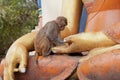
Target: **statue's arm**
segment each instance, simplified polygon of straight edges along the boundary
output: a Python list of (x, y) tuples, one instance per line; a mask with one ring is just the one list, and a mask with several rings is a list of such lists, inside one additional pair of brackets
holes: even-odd
[(70, 35), (78, 33), (79, 29), (80, 17), (81, 17), (82, 9), (82, 5), (83, 7), (82, 2), (82, 0), (63, 0), (62, 12), (62, 16), (66, 17), (68, 21), (68, 24), (64, 30), (64, 31), (61, 32), (62, 39), (63, 38), (64, 38)]

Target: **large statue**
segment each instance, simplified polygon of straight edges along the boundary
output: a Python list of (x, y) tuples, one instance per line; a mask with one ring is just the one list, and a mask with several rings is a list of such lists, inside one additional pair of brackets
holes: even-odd
[[(69, 46), (57, 47), (56, 47), (52, 49), (54, 53), (63, 53), (63, 54), (67, 53), (67, 54), (71, 53), (78, 52), (81, 54), (80, 52), (92, 50), (87, 56), (89, 56), (90, 57), (81, 58), (79, 57), (74, 56), (74, 58), (70, 58), (73, 56), (67, 56), (63, 55), (59, 56), (53, 55), (46, 57), (39, 56), (37, 66), (35, 63), (34, 56), (29, 58), (28, 61), (28, 65), (27, 72), (24, 74), (16, 73), (15, 75), (15, 79), (22, 80), (62, 80), (69, 79), (69, 77), (74, 78), (78, 78), (81, 80), (119, 80), (120, 78), (120, 73), (119, 64), (120, 56), (119, 58), (120, 51), (118, 50), (120, 46), (118, 45), (120, 37), (120, 4), (119, 6), (120, 0), (70, 0), (63, 0), (63, 6), (62, 15), (66, 17), (68, 20), (68, 25), (65, 29), (61, 34), (63, 38), (66, 37), (65, 40), (66, 43), (69, 43)], [(21, 69), (19, 70), (14, 68), (13, 67), (15, 65), (17, 65), (16, 61), (18, 60), (17, 59), (21, 61), (20, 65), (26, 61), (21, 59), (23, 57), (27, 57), (21, 51), (21, 54), (17, 53), (10, 53), (13, 51), (8, 51), (5, 61), (5, 65), (6, 67), (6, 62), (9, 62), (9, 68), (13, 74), (14, 69), (16, 70), (14, 71), (21, 71)], [(86, 29), (84, 33), (76, 34), (78, 32), (79, 18), (81, 11), (80, 11), (82, 7), (82, 1), (83, 1), (88, 13), (88, 17), (87, 22)], [(19, 40), (24, 42), (19, 43), (23, 45), (24, 45), (26, 50), (28, 46), (26, 46), (24, 40), (25, 40), (27, 45), (27, 41), (31, 42), (32, 45), (33, 43), (33, 39), (28, 40), (28, 38), (24, 37), (26, 39)], [(12, 78), (8, 80), (13, 80), (13, 76), (8, 75)], [(78, 57), (80, 61), (79, 66), (76, 65), (78, 65)], [(20, 48), (21, 49), (17, 48), (16, 49), (23, 51), (25, 51)], [(13, 47), (13, 50), (15, 50), (13, 46), (11, 46), (10, 49)], [(37, 35), (32, 35), (33, 38)], [(12, 65), (10, 64), (14, 63), (16, 64)], [(1, 69), (1, 73), (2, 71), (4, 69)], [(75, 34), (76, 35), (71, 35), (71, 34)], [(9, 58), (8, 54), (9, 55), (11, 56)], [(73, 66), (71, 65), (69, 64), (73, 64)], [(7, 69), (9, 69), (8, 68), (4, 67)], [(24, 68), (23, 71), (21, 72), (24, 72)], [(102, 50), (106, 49), (105, 50), (105, 51)], [(76, 72), (77, 76), (75, 74)], [(93, 48), (98, 48), (96, 49)], [(70, 63), (67, 62), (72, 62)]]

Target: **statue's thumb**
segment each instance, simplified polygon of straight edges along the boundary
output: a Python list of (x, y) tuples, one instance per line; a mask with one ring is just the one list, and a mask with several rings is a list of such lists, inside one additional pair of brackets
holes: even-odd
[(72, 37), (70, 36), (65, 38), (64, 37), (64, 42), (67, 43), (71, 43), (72, 41)]
[(19, 72), (24, 73), (26, 72), (26, 66), (25, 65), (21, 63), (19, 67)]
[(14, 72), (18, 72), (25, 73), (26, 72), (26, 68), (24, 67), (18, 67), (20, 68), (16, 68), (15, 67)]
[(21, 62), (18, 67), (14, 69), (14, 72), (18, 72), (25, 73), (26, 72), (26, 68), (25, 63), (23, 63)]

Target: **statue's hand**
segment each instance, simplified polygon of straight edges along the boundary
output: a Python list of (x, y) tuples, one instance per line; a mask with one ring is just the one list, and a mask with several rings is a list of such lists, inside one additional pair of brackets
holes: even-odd
[[(20, 55), (18, 59), (21, 59), (15, 62), (16, 61), (11, 61), (15, 64), (13, 65), (17, 65), (14, 67), (14, 72), (26, 73), (24, 72), (26, 72), (27, 60), (26, 54), (22, 53), (21, 56)], [(11, 65), (10, 64), (10, 66), (11, 66)]]
[(4, 73), (4, 80), (14, 80), (14, 72), (18, 72), (25, 73), (26, 71), (27, 59), (28, 53), (26, 48), (20, 44), (15, 44), (15, 46), (11, 46), (10, 49), (9, 49), (7, 54), (5, 58), (5, 62)]
[(65, 38), (64, 41), (67, 45), (63, 46), (59, 46), (52, 48), (52, 51), (55, 53), (68, 53), (81, 52), (81, 46), (80, 48), (81, 42), (80, 35), (78, 34), (74, 34), (76, 35), (72, 35)]

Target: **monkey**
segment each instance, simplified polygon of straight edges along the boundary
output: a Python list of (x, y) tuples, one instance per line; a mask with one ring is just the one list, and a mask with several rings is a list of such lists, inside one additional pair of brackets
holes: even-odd
[(67, 19), (65, 17), (61, 16), (60, 16), (55, 19), (57, 20), (53, 20), (46, 23), (42, 29), (40, 29), (38, 33), (34, 42), (34, 47), (37, 54), (37, 55), (41, 55), (45, 57), (46, 56), (50, 55), (51, 51), (51, 48), (55, 46), (65, 45), (64, 44), (64, 43), (61, 38), (60, 33), (60, 31), (64, 30), (66, 25), (67, 25)]

